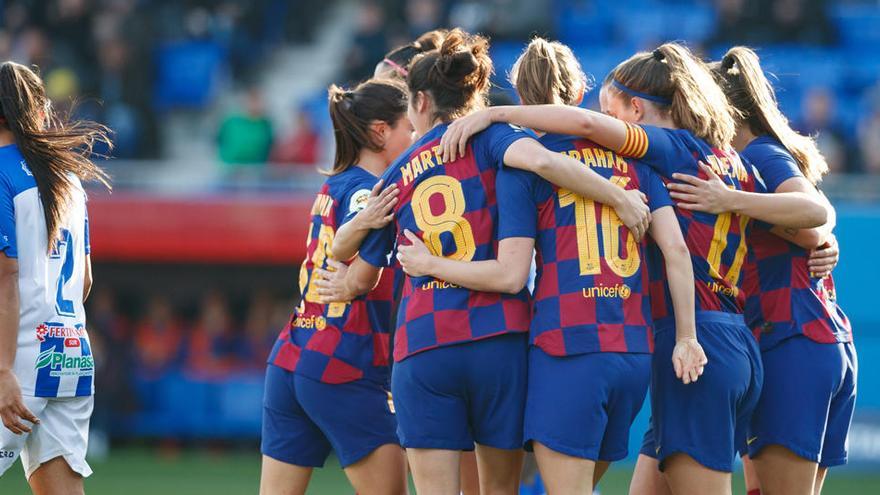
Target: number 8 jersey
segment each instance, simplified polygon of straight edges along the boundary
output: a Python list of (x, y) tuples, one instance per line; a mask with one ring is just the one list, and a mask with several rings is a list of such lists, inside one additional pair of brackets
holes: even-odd
[(85, 259), (89, 252), (86, 197), (79, 180), (72, 176), (73, 190), (56, 239), (50, 249), (43, 209), (33, 175), (16, 145), (0, 147), (0, 248), (7, 257), (18, 259), (20, 309), (17, 351), (13, 370), (25, 395), (43, 397), (89, 396), (94, 393), (94, 363), (85, 326), (83, 299)]
[[(395, 161), (383, 176), (386, 184), (398, 184), (400, 201), (395, 209), (395, 220), (384, 229), (371, 232), (362, 245), (359, 254), (364, 261), (378, 267), (387, 266), (396, 242), (408, 243), (402, 232), (407, 229), (420, 236), (433, 254), (463, 261), (478, 261), (496, 258), (498, 213), (495, 179), (508, 147), (518, 139), (534, 137), (529, 132), (504, 124), (495, 124), (471, 138), (465, 156), (449, 163), (442, 163), (439, 142), (448, 125), (440, 124), (425, 134)], [(396, 362), (416, 353), (439, 347), (478, 340), (513, 332), (527, 332), (529, 322), (528, 294), (525, 289), (515, 295), (471, 291), (439, 279), (406, 276), (397, 318), (398, 326), (395, 336), (394, 357)]]

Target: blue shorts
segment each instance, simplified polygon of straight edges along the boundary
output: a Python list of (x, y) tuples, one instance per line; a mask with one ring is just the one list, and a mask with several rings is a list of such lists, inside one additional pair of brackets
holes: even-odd
[(652, 369), (651, 390), (652, 419), (650, 428), (646, 434), (641, 453), (658, 459), (662, 470), (665, 458), (678, 453), (687, 454), (702, 465), (711, 469), (728, 472), (732, 471), (737, 449), (744, 441), (751, 416), (760, 396), (763, 371), (758, 345), (740, 315), (718, 312), (697, 312), (697, 336), (708, 358), (704, 373), (696, 383), (685, 385), (675, 375), (671, 358), (675, 343), (675, 331), (668, 321), (657, 322), (655, 326), (655, 350)]
[(604, 352), (561, 357), (550, 356), (536, 346), (529, 351), (529, 374), (524, 435), (526, 442), (536, 441), (553, 450), (571, 456), (587, 459), (613, 462), (627, 457), (630, 427), (643, 404), (650, 383), (651, 355)]
[(362, 380), (340, 384), (328, 384), (307, 378), (273, 365), (268, 365), (266, 373), (264, 398), (261, 451), (264, 455), (286, 463), (307, 467), (322, 467), (331, 450), (335, 451), (343, 468), (354, 464), (385, 444), (400, 444), (396, 435), (396, 421), (390, 406), (390, 393), (380, 385), (372, 381)]
[(413, 355), (395, 364), (392, 373), (392, 388), (398, 423), (398, 434), (404, 447), (411, 448), (457, 450), (473, 450), (475, 443), (501, 449), (518, 449), (522, 447), (523, 418), (526, 393), (527, 369), (527, 334), (508, 334), (477, 341), (438, 348)]
[(805, 336), (800, 335), (784, 340), (778, 345), (762, 353), (765, 375), (763, 390), (750, 425), (747, 451), (751, 457), (757, 457), (766, 445), (781, 445), (797, 455), (826, 467), (845, 464), (847, 459), (847, 439), (855, 405), (858, 362), (853, 343), (826, 344), (814, 342)]

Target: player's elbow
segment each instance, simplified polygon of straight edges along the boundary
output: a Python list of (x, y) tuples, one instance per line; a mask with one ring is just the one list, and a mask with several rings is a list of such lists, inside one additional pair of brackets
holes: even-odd
[(683, 238), (660, 245), (660, 247), (667, 264), (678, 266), (690, 263), (690, 252), (688, 247)]
[(798, 232), (795, 238), (795, 243), (801, 247), (808, 250), (816, 249), (826, 242), (827, 236), (818, 229), (806, 229)]
[(501, 277), (500, 283), (498, 288), (500, 292), (508, 294), (516, 294), (523, 290), (526, 284), (528, 277), (528, 273), (521, 274), (507, 269)]
[(802, 215), (803, 216), (802, 221), (805, 224), (797, 227), (801, 228), (810, 228), (810, 229), (824, 225), (828, 219), (828, 213), (826, 208), (821, 203), (814, 201), (810, 201), (808, 207), (804, 208)]
[(577, 135), (584, 137), (591, 137), (595, 128), (595, 120), (593, 115), (587, 111), (580, 111), (574, 119), (574, 124), (578, 130)]

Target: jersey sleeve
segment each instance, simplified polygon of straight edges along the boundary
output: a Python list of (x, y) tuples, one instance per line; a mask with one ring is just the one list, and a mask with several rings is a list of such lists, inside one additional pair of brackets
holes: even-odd
[(529, 172), (505, 167), (500, 170), (496, 178), (496, 191), (499, 221), (498, 230), (498, 240), (514, 237), (524, 237), (535, 238), (537, 233), (537, 208), (536, 195), (537, 176)]
[(645, 126), (626, 123), (627, 130), (624, 144), (617, 151), (620, 155), (638, 159), (651, 167), (664, 177), (671, 177), (672, 173), (676, 172), (676, 164), (692, 162), (694, 157), (684, 144), (675, 135), (671, 130), (652, 126)]
[(640, 190), (647, 195), (649, 208), (652, 212), (666, 206), (672, 206), (674, 205), (667, 188), (662, 179), (651, 169), (643, 165), (637, 165), (637, 171), (640, 181)]
[(780, 153), (774, 153), (758, 159), (752, 158), (752, 164), (758, 172), (767, 190), (775, 192), (781, 184), (789, 179), (797, 177), (804, 177), (795, 160), (790, 156)]
[(508, 148), (515, 142), (521, 139), (528, 138), (537, 139), (537, 136), (529, 130), (508, 124), (493, 124), (478, 135), (474, 142), (475, 152), (479, 155), (481, 151), (491, 163), (496, 163), (500, 168), (503, 164), (504, 156)]
[(367, 206), (367, 202), (370, 196), (372, 188), (375, 184), (375, 180), (371, 181), (365, 178), (354, 182), (341, 199), (337, 212), (337, 228), (352, 220), (357, 214)]
[(0, 250), (9, 258), (17, 258), (17, 251), (16, 232), (14, 202), (15, 192), (7, 177), (0, 175)]
[(358, 254), (362, 259), (371, 265), (379, 268), (389, 266), (391, 259), (391, 254), (394, 249), (396, 234), (396, 228), (393, 222), (382, 229), (372, 230), (366, 237), (360, 247)]

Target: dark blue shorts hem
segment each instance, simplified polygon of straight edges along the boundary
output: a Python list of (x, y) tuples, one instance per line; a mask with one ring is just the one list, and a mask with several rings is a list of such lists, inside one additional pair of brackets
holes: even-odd
[(287, 455), (265, 449), (261, 447), (261, 454), (277, 461), (302, 467), (315, 468), (323, 468), (326, 461), (326, 459), (320, 461), (310, 460), (306, 460), (303, 458), (298, 458), (295, 456)]
[(796, 445), (792, 442), (781, 439), (776, 439), (770, 438), (770, 439), (754, 442), (748, 446), (748, 453), (751, 459), (759, 456), (761, 451), (765, 448), (772, 445), (777, 445), (787, 449), (799, 457), (812, 462), (819, 463), (819, 452), (814, 449), (807, 449)]
[(839, 466), (844, 465), (848, 462), (848, 458), (849, 457), (845, 456), (841, 458), (828, 459), (828, 460), (824, 459), (819, 463), (819, 467), (826, 467), (824, 468)]
[(385, 445), (391, 445), (400, 446), (398, 439), (395, 437), (390, 437), (384, 440), (378, 440), (374, 445), (364, 448), (353, 453), (343, 453), (337, 452), (341, 467), (346, 468), (358, 462), (366, 457), (379, 448)]
[(707, 468), (718, 471), (730, 473), (733, 471), (733, 458), (729, 461), (720, 461), (716, 459), (707, 459), (706, 456), (699, 454), (697, 448), (675, 448), (673, 449), (665, 449), (656, 457), (659, 461), (660, 470), (663, 471), (665, 468), (664, 464), (666, 459), (677, 454), (684, 454), (689, 456), (701, 465)]
[(457, 442), (439, 439), (417, 438), (418, 439), (406, 440), (402, 440), (401, 444), (403, 448), (426, 449), (452, 450), (455, 451), (474, 451), (474, 444), (465, 442)]

